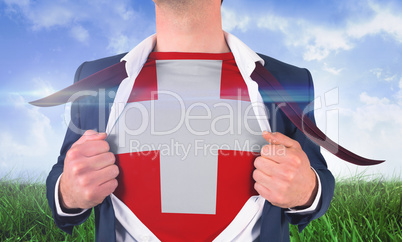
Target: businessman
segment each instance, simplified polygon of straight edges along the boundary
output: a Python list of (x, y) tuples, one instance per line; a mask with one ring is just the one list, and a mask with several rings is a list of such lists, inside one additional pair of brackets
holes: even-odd
[[(154, 0), (156, 15), (156, 34), (145, 40), (128, 53), (84, 63), (78, 69), (75, 78), (76, 82), (116, 63), (123, 62), (127, 76), (117, 85), (101, 89), (95, 94), (76, 100), (71, 107), (71, 119), (57, 164), (52, 169), (47, 180), (47, 197), (57, 225), (70, 234), (74, 226), (84, 222), (94, 207), (96, 224), (96, 240), (101, 241), (289, 241), (289, 223), (298, 224), (300, 232), (311, 221), (323, 215), (328, 208), (333, 195), (334, 180), (318, 147), (286, 117), (273, 98), (263, 94), (253, 75), (257, 65), (262, 65), (275, 76), (285, 89), (297, 96), (299, 106), (303, 109), (314, 100), (312, 79), (309, 72), (254, 52), (234, 36), (222, 30), (220, 0)], [(314, 122), (314, 112), (307, 112), (306, 116)]]

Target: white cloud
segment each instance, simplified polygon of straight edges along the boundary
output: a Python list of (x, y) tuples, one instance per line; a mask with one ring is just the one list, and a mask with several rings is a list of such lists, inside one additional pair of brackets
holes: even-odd
[[(373, 159), (386, 160), (383, 164), (371, 167), (361, 167), (349, 164), (339, 159), (325, 151), (323, 153), (326, 158), (330, 170), (337, 176), (354, 176), (363, 172), (367, 175), (382, 175), (390, 179), (395, 175), (400, 176), (402, 170), (402, 166), (400, 160), (400, 151), (402, 147), (400, 140), (402, 136), (402, 106), (396, 103), (395, 100), (383, 97), (371, 96), (364, 92), (360, 94), (360, 103), (357, 108), (340, 108), (339, 137), (339, 143), (344, 147), (361, 156)], [(335, 127), (328, 127), (331, 129)]]
[(402, 76), (399, 81), (399, 90), (396, 94), (395, 97), (400, 107), (401, 105), (402, 107)]
[[(45, 163), (49, 156), (57, 157), (57, 152), (60, 148), (58, 143), (54, 140), (60, 140), (56, 135), (50, 123), (50, 120), (47, 116), (40, 112), (38, 108), (30, 106), (22, 96), (17, 94), (10, 94), (8, 103), (13, 105), (14, 109), (19, 112), (19, 115), (23, 121), (18, 129), (9, 129), (3, 130), (0, 134), (0, 163), (8, 167), (17, 167), (20, 169), (31, 169), (39, 171), (43, 169), (43, 163)], [(21, 130), (25, 130), (27, 131), (21, 134)], [(49, 162), (53, 163), (54, 163), (54, 160)]]
[(390, 101), (389, 99), (384, 97), (384, 98), (381, 99), (377, 97), (373, 97), (369, 96), (366, 92), (364, 92), (360, 94), (360, 101), (367, 105), (387, 105), (391, 102)]
[(127, 5), (123, 3), (115, 3), (114, 8), (117, 15), (121, 16), (122, 19), (127, 21), (135, 18), (136, 17), (136, 13), (130, 8), (127, 8)]
[(391, 71), (385, 71), (384, 69), (380, 68), (375, 68), (370, 70), (371, 73), (376, 76), (376, 78), (382, 81), (391, 82), (397, 80), (398, 74), (393, 74), (389, 72)]
[(397, 76), (396, 73), (395, 75), (389, 76), (384, 78), (384, 81), (390, 82), (394, 80), (396, 80)]
[(367, 93), (363, 92), (360, 96), (360, 100), (364, 105), (357, 108), (354, 113), (353, 116), (354, 123), (359, 124), (359, 128), (371, 131), (377, 126), (380, 126), (386, 124), (389, 126), (394, 126), (397, 130), (401, 130), (400, 128), (402, 125), (402, 107), (394, 102), (387, 98), (381, 98), (369, 96)]
[(344, 50), (350, 50), (353, 46), (347, 39), (341, 31), (328, 29), (324, 27), (320, 27), (312, 28), (311, 26), (311, 30), (306, 33), (309, 37), (308, 37), (306, 42), (302, 44), (307, 46), (304, 55), (304, 59), (308, 61), (315, 60), (321, 60), (327, 57), (331, 53), (335, 51)]
[(29, 6), (30, 2), (30, 0), (4, 0), (4, 2), (8, 5), (16, 5), (21, 7), (25, 7)]
[(40, 11), (29, 11), (27, 14), (28, 18), (33, 22), (33, 26), (34, 30), (38, 30), (44, 28), (50, 28), (56, 26), (62, 26), (69, 25), (73, 21), (74, 17), (74, 12), (70, 9), (68, 7), (55, 5), (50, 5), (40, 9)]
[(303, 19), (298, 19), (290, 17), (286, 18), (273, 14), (269, 14), (265, 16), (261, 16), (254, 20), (259, 28), (266, 29), (273, 31), (279, 31), (285, 35), (285, 45), (304, 48), (304, 52), (303, 56), (306, 61), (325, 59), (328, 55), (335, 51), (353, 49), (353, 45), (349, 40), (343, 30), (313, 23), (307, 21)]
[[(36, 177), (49, 171), (51, 167), (55, 162), (59, 152), (64, 130), (55, 128), (54, 121), (51, 114), (53, 110), (59, 113), (58, 108), (50, 110), (35, 107), (29, 104), (22, 94), (14, 93), (7, 93), (2, 112), (6, 118), (0, 120), (0, 125), (4, 128), (0, 134), (0, 166), (5, 168), (0, 170), (0, 177), (11, 172), (10, 176), (20, 176), (19, 172), (27, 172), (29, 176)], [(54, 92), (54, 90), (50, 83), (40, 78), (34, 78), (32, 82), (36, 90), (25, 95), (42, 97)]]
[(379, 68), (376, 68), (369, 71), (377, 77), (377, 79), (380, 79), (382, 75), (383, 69)]
[(108, 41), (109, 49), (114, 53), (120, 51), (124, 48), (123, 52), (131, 49), (133, 45), (128, 46), (123, 43), (126, 39), (117, 40), (118, 37), (126, 37), (130, 39), (137, 39), (139, 34), (143, 38), (144, 32), (151, 32), (147, 29), (144, 31), (145, 26), (149, 26), (149, 21), (138, 12), (134, 11), (132, 7), (133, 3), (129, 0), (101, 1), (76, 1), (54, 0), (31, 1), (3, 0), (9, 13), (23, 17), (29, 25), (32, 30), (36, 31), (49, 30), (47, 31), (58, 30), (65, 30), (74, 39), (84, 44), (89, 44), (90, 40), (90, 36), (95, 35), (95, 30), (97, 36), (102, 36)]
[(330, 73), (334, 75), (339, 75), (343, 70), (343, 68), (339, 69), (337, 69), (333, 67), (329, 67), (327, 63), (324, 63), (324, 65), (323, 70)]
[(53, 87), (50, 82), (41, 78), (37, 77), (35, 78), (33, 78), (32, 81), (35, 85), (36, 86), (36, 90), (31, 93), (33, 95), (39, 97), (43, 97), (47, 96), (56, 92), (56, 91)]
[(232, 10), (230, 10), (224, 7), (222, 7), (222, 19), (223, 29), (230, 32), (237, 28), (244, 32), (248, 30), (250, 20), (250, 16), (244, 15), (243, 16)]
[(89, 35), (88, 30), (79, 25), (71, 28), (70, 32), (73, 37), (74, 38), (79, 41), (83, 43), (88, 43), (89, 37)]
[[(272, 11), (261, 15), (253, 15), (231, 9), (224, 6), (222, 8), (223, 28), (228, 31), (239, 30), (246, 33), (253, 25), (263, 29), (280, 32), (285, 35), (285, 42), (286, 46), (302, 48), (304, 59), (308, 61), (323, 60), (333, 53), (352, 49), (356, 44), (357, 40), (373, 35), (381, 35), (402, 44), (402, 23), (402, 15), (390, 5), (381, 2), (369, 0), (361, 0), (366, 3), (361, 5), (373, 13), (358, 18), (351, 14), (349, 18), (344, 20), (341, 25), (336, 26), (323, 22), (312, 22), (303, 18), (285, 17)], [(134, 46), (125, 47), (125, 39), (117, 40), (117, 36), (140, 39), (137, 35), (133, 35), (133, 22), (137, 26), (145, 25), (139, 12), (133, 10), (131, 1), (127, 0), (103, 1), (85, 1), (45, 0), (41, 1), (17, 0), (3, 0), (12, 12), (20, 12), (30, 22), (33, 29), (37, 30), (61, 27), (69, 30), (73, 38), (85, 44), (91, 35), (85, 25), (89, 23), (99, 28), (99, 32), (109, 39), (109, 49), (114, 52), (124, 49), (125, 52)]]
[(128, 36), (122, 34), (120, 35), (111, 37), (107, 48), (111, 50), (116, 53), (120, 53), (124, 52), (128, 50), (133, 46), (128, 37)]
[[(250, 21), (255, 22), (260, 29), (267, 29), (271, 31), (278, 31), (284, 34), (287, 46), (294, 46), (304, 48), (304, 59), (308, 61), (317, 60), (322, 60), (326, 58), (332, 53), (336, 53), (343, 50), (351, 50), (355, 45), (356, 41), (370, 35), (380, 34), (389, 37), (399, 43), (402, 43), (402, 23), (402, 15), (385, 4), (377, 4), (373, 1), (367, 0), (367, 6), (374, 14), (363, 19), (347, 19), (343, 25), (332, 27), (327, 24), (311, 22), (304, 19), (289, 17), (286, 18), (272, 13), (262, 16), (257, 16)], [(238, 14), (232, 13), (235, 17)]]
[(272, 31), (279, 31), (277, 30), (284, 32), (289, 26), (289, 22), (286, 18), (269, 13), (268, 13), (265, 15), (258, 19), (257, 25), (259, 28), (263, 28), (268, 29)]
[(399, 88), (402, 89), (402, 76), (399, 81)]
[(354, 38), (362, 38), (368, 35), (374, 35), (382, 33), (390, 35), (394, 39), (402, 44), (402, 24), (398, 24), (402, 22), (402, 15), (394, 10), (391, 6), (388, 6), (382, 2), (377, 4), (375, 1), (367, 1), (369, 8), (373, 10), (375, 14), (369, 19), (365, 19), (359, 22), (350, 22), (347, 31), (348, 35)]

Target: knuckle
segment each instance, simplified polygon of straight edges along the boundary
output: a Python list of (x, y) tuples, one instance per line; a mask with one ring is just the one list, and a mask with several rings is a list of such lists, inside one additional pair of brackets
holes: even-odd
[(71, 148), (67, 151), (66, 156), (67, 163), (69, 161), (74, 161), (72, 160), (78, 159), (79, 155), (79, 151), (76, 147), (72, 147), (74, 148)]
[(302, 164), (302, 162), (301, 158), (297, 155), (295, 153), (293, 160), (294, 160), (294, 164), (298, 167)]
[(101, 141), (102, 147), (103, 149), (109, 151), (110, 149), (110, 147), (107, 141), (103, 140)]
[(89, 138), (99, 133), (94, 130), (87, 130), (81, 137), (81, 139), (80, 137), (81, 142), (85, 142), (89, 140), (91, 140), (91, 138)]
[(293, 172), (289, 170), (284, 172), (284, 177), (287, 182), (292, 182), (294, 180), (295, 176), (294, 172)]
[(294, 167), (297, 167), (301, 165), (301, 160), (299, 156), (296, 154), (298, 153), (292, 152), (288, 154), (289, 159), (290, 157), (291, 163)]
[(118, 166), (117, 165), (113, 165), (113, 176), (116, 177), (119, 175), (120, 171)]
[(258, 182), (254, 183), (254, 189), (261, 195), (262, 195), (260, 191), (260, 187), (258, 183), (256, 183)]
[(263, 155), (268, 156), (270, 153), (270, 147), (272, 146), (268, 145), (264, 145), (261, 149), (260, 153), (262, 157), (263, 156), (265, 156)]
[(261, 179), (261, 172), (257, 170), (254, 170), (253, 174), (251, 175), (253, 175), (253, 179), (256, 181), (260, 181)]
[(293, 182), (295, 179), (295, 173), (291, 172), (288, 174), (288, 180), (289, 182)]
[(109, 163), (113, 164), (114, 162), (114, 157), (113, 153), (109, 152), (101, 154), (101, 157), (102, 161), (106, 161), (109, 165)]
[(93, 135), (98, 133), (94, 130), (86, 130), (83, 135), (83, 136), (86, 135)]
[(254, 170), (252, 174), (253, 179), (256, 181), (257, 179), (257, 173), (256, 175), (257, 171), (258, 170)]
[(76, 176), (79, 175), (82, 169), (80, 164), (78, 163), (74, 163), (71, 167), (71, 173)]
[(259, 157), (256, 158), (254, 162), (254, 165), (257, 169), (262, 166), (263, 162), (262, 158), (263, 159), (260, 155)]
[(109, 160), (113, 163), (115, 163), (116, 158), (114, 154), (112, 152), (108, 152), (107, 154), (108, 156), (108, 160)]
[(91, 189), (85, 189), (83, 195), (84, 200), (91, 202), (96, 200), (96, 199), (95, 195)]
[(111, 193), (113, 193), (116, 189), (118, 187), (118, 183), (117, 179), (114, 179), (110, 182), (112, 183), (111, 186), (112, 190)]
[(113, 179), (109, 181), (104, 185), (106, 185), (104, 190), (103, 197), (104, 198), (109, 195), (115, 191), (118, 185), (118, 183), (117, 179)]
[(80, 177), (77, 179), (80, 186), (85, 188), (86, 186), (87, 188), (90, 183), (88, 178), (84, 176), (83, 176), (81, 177)]

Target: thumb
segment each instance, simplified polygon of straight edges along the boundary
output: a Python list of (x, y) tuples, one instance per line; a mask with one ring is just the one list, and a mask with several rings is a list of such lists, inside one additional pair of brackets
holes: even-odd
[(300, 148), (300, 144), (295, 140), (294, 140), (287, 136), (283, 134), (278, 132), (273, 132), (275, 133), (264, 131), (263, 134), (262, 133), (264, 139), (269, 143), (273, 145), (283, 145), (288, 148), (292, 147), (296, 148)]
[(99, 133), (93, 130), (87, 130), (72, 146), (73, 148), (73, 146), (81, 144), (87, 141), (94, 140), (103, 140), (107, 138), (107, 134), (105, 133)]

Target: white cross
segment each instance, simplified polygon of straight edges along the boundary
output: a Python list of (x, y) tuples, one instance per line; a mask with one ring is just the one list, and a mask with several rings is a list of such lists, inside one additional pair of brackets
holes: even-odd
[(159, 150), (160, 158), (162, 213), (215, 214), (216, 210), (218, 156), (218, 150), (233, 150), (258, 151), (265, 142), (260, 134), (259, 127), (250, 103), (242, 101), (220, 99), (221, 71), (222, 61), (213, 61), (187, 60), (170, 62), (172, 61), (157, 61), (158, 100), (152, 101), (145, 101), (127, 104), (108, 140), (111, 145), (111, 150), (116, 154), (153, 150)]

